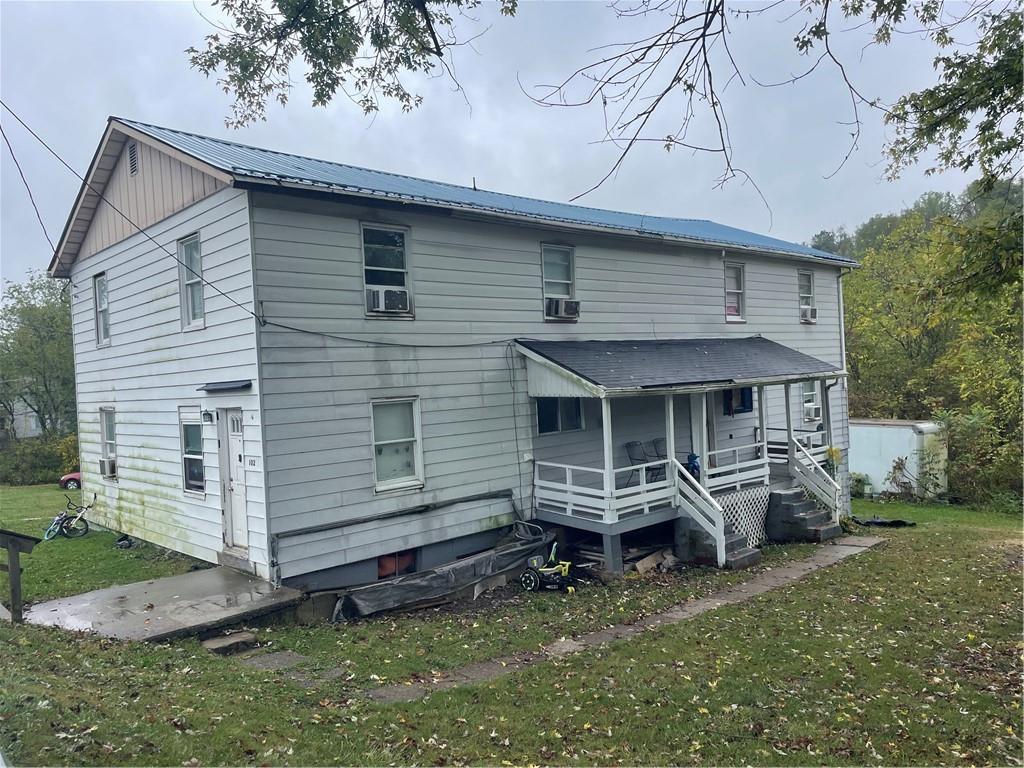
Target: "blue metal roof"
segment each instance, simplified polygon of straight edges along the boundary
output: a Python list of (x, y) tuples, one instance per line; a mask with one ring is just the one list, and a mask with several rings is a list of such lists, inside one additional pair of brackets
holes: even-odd
[(530, 198), (471, 188), (278, 152), (120, 118), (112, 118), (240, 179), (288, 182), (314, 188), (326, 188), (358, 195), (386, 198), (576, 226), (591, 227), (645, 236), (675, 238), (716, 246), (731, 247), (820, 259), (836, 263), (855, 265), (853, 260), (806, 246), (700, 219), (681, 219), (621, 212)]

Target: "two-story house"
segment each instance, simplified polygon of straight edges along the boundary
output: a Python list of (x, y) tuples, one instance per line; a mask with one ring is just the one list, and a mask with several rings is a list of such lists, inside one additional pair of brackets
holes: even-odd
[(763, 540), (770, 493), (799, 485), (834, 517), (845, 504), (847, 425), (841, 277), (854, 263), (829, 253), (705, 221), (642, 216), (536, 200), (373, 171), (110, 118), (48, 272), (71, 281), (81, 457), (85, 489), (99, 494), (94, 518), (103, 525), (203, 559), (242, 568), (270, 580), (316, 589), (358, 583), (450, 561), (490, 547), (518, 515), (600, 534), (610, 568), (621, 567), (620, 537), (628, 531), (672, 520), (706, 533), (719, 565)]

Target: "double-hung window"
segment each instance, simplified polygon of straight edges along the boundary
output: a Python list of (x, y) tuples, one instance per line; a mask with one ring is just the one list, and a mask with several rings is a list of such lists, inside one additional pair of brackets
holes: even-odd
[(377, 400), (371, 403), (373, 450), (376, 491), (383, 491), (422, 486), (423, 480), (420, 434), (419, 402), (417, 398)]
[(817, 318), (815, 305), (813, 272), (804, 270), (798, 271), (798, 291), (799, 313), (801, 322), (808, 323), (815, 323)]
[(818, 382), (814, 381), (806, 381), (802, 383), (802, 394), (804, 421), (808, 422), (812, 422), (821, 420), (821, 408)]
[(182, 321), (182, 327), (186, 329), (203, 327), (205, 315), (204, 310), (201, 249), (199, 233), (195, 233), (177, 242), (177, 251), (179, 263)]
[(725, 286), (725, 310), (726, 320), (735, 322), (744, 320), (745, 314), (745, 272), (743, 264), (726, 263), (724, 268)]
[(751, 387), (737, 389), (728, 389), (723, 391), (723, 414), (729, 416), (733, 416), (738, 414), (749, 413), (753, 411), (753, 391)]
[(183, 490), (201, 493), (205, 492), (205, 473), (201, 416), (198, 410), (181, 408), (179, 412), (183, 481)]
[(412, 307), (407, 258), (407, 232), (401, 228), (362, 225), (362, 245), (364, 268), (365, 309), (367, 314), (376, 316), (399, 315), (412, 315)]
[(117, 455), (116, 438), (116, 427), (115, 410), (111, 408), (101, 408), (99, 412), (100, 420), (100, 448), (102, 473), (104, 477), (113, 478), (117, 477), (116, 459)]
[(574, 295), (574, 251), (572, 247), (546, 244), (542, 248), (543, 291), (545, 299), (572, 299)]
[(101, 273), (93, 277), (93, 288), (95, 311), (95, 324), (97, 345), (109, 344), (110, 338), (109, 303), (106, 273)]
[(583, 420), (582, 407), (580, 398), (547, 398), (543, 397), (536, 400), (537, 412), (537, 434), (542, 434), (577, 431), (583, 429)]

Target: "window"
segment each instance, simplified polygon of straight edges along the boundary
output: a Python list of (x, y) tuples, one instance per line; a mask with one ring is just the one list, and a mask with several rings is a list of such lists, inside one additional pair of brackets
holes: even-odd
[(111, 408), (101, 408), (99, 412), (100, 418), (100, 431), (101, 473), (104, 477), (113, 478), (117, 477), (116, 456), (117, 456), (115, 410)]
[(819, 397), (820, 393), (818, 383), (814, 381), (806, 381), (802, 383), (802, 398), (803, 404), (804, 420), (808, 422), (817, 421), (821, 420), (821, 407)]
[(186, 491), (205, 492), (205, 473), (203, 449), (203, 441), (201, 417), (197, 409), (186, 412), (183, 408), (179, 413), (183, 477), (183, 486)]
[(95, 321), (97, 345), (109, 343), (110, 339), (109, 306), (107, 278), (104, 272), (93, 277), (95, 310)]
[(129, 175), (133, 177), (137, 175), (139, 170), (139, 161), (138, 144), (134, 140), (128, 143), (127, 151), (128, 159)]
[(364, 281), (366, 313), (376, 315), (411, 315), (411, 306), (406, 251), (406, 232), (400, 229), (364, 226), (362, 230), (362, 241), (364, 265)]
[(744, 413), (749, 413), (753, 411), (752, 392), (752, 388), (748, 387), (740, 389), (731, 389), (723, 391), (723, 411), (724, 415), (731, 416)]
[(813, 272), (800, 270), (798, 273), (798, 296), (801, 321), (809, 323), (816, 322), (816, 314), (815, 305)]
[(583, 429), (583, 421), (581, 399), (577, 398), (537, 398), (537, 430), (539, 434), (577, 431)]
[(552, 245), (542, 245), (542, 266), (544, 299), (572, 299), (574, 295), (574, 251), (571, 247)]
[(180, 264), (182, 323), (183, 328), (198, 328), (204, 326), (204, 309), (201, 250), (199, 234), (194, 234), (177, 242), (178, 259)]
[(378, 571), (377, 576), (378, 580), (400, 575), (410, 574), (416, 571), (416, 550), (405, 550), (398, 552), (377, 557)]
[(414, 399), (378, 401), (371, 403), (373, 447), (376, 487), (379, 491), (423, 485), (419, 430), (419, 401)]
[(725, 312), (727, 321), (739, 321), (743, 320), (745, 312), (744, 281), (744, 266), (740, 264), (725, 263)]

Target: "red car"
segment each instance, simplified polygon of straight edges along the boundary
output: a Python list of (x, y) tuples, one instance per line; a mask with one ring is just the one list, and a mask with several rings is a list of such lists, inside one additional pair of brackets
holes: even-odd
[(81, 471), (66, 474), (60, 478), (59, 484), (63, 489), (72, 490), (80, 489), (82, 486)]

